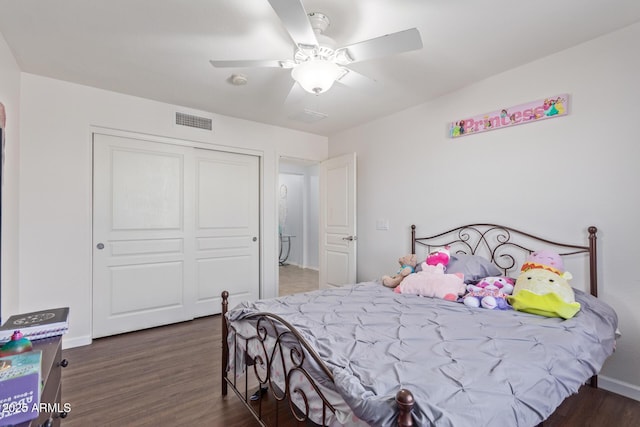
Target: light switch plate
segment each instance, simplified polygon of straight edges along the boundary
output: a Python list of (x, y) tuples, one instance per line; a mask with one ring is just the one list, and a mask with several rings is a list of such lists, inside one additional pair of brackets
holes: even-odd
[(383, 231), (389, 230), (389, 220), (385, 219), (380, 219), (376, 221), (376, 230), (385, 230)]

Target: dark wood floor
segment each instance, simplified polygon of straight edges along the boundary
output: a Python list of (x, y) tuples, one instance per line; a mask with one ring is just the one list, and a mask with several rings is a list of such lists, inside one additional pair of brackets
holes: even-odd
[[(71, 412), (62, 423), (63, 427), (156, 426), (258, 426), (232, 391), (225, 397), (221, 397), (221, 324), (219, 315), (177, 324), (94, 340), (92, 345), (63, 350), (63, 356), (71, 363), (63, 370), (62, 391), (62, 402), (71, 403)], [(579, 394), (569, 397), (544, 424), (545, 427), (623, 426), (640, 426), (640, 402), (605, 391), (584, 387)], [(284, 422), (288, 426), (296, 423)]]
[(63, 370), (62, 387), (62, 401), (71, 403), (71, 410), (63, 423), (64, 427), (107, 426), (251, 426), (256, 425), (249, 420), (246, 410), (233, 395), (221, 398), (221, 336), (220, 315), (182, 323), (94, 340), (92, 345), (63, 350), (63, 357), (69, 361), (69, 366)]

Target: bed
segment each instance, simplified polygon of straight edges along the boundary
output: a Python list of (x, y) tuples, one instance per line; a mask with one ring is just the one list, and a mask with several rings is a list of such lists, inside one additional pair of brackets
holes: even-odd
[[(411, 252), (423, 258), (434, 247), (448, 246), (453, 254), (488, 262), (505, 276), (517, 277), (521, 265), (530, 253), (541, 248), (553, 250), (560, 254), (575, 274), (571, 284), (581, 308), (575, 316), (566, 320), (512, 310), (502, 311), (473, 308), (457, 302), (395, 293), (377, 280), (288, 296), (241, 303), (229, 311), (227, 290), (222, 293), (223, 352), (222, 395), (232, 389), (262, 426), (267, 424), (262, 397), (252, 401), (253, 391), (267, 389), (277, 409), (286, 406), (299, 421), (328, 426), (533, 426), (541, 424), (563, 401), (586, 383), (597, 388), (597, 375), (607, 357), (614, 352), (618, 317), (612, 308), (597, 298), (596, 227), (587, 227), (588, 236), (582, 244), (566, 244), (496, 224), (470, 224), (424, 237), (417, 237), (415, 225), (411, 225)], [(267, 420), (277, 426), (277, 418)]]

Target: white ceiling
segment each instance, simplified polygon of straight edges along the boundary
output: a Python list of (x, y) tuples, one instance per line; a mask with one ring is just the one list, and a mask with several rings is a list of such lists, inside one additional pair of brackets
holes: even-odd
[[(414, 27), (420, 31), (424, 47), (420, 50), (352, 64), (350, 68), (377, 81), (375, 91), (362, 91), (336, 84), (330, 91), (317, 96), (308, 94), (298, 103), (285, 105), (284, 101), (293, 83), (289, 70), (274, 68), (225, 69), (212, 67), (208, 60), (271, 59), (291, 59), (294, 52), (291, 39), (267, 0), (0, 0), (0, 29), (22, 71), (206, 111), (327, 135), (427, 101), (493, 75), (597, 37), (640, 20), (640, 0), (549, 0), (527, 1), (501, 0), (302, 0), (307, 12), (323, 12), (332, 22), (325, 33), (342, 46)], [(305, 109), (328, 114), (326, 119), (311, 123), (291, 118)], [(249, 82), (244, 86), (232, 86), (228, 80), (233, 72), (245, 74)]]

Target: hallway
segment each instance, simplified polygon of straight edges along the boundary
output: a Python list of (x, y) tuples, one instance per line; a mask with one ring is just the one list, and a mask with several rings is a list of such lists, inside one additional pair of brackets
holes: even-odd
[(317, 270), (301, 268), (297, 266), (288, 264), (289, 265), (279, 266), (279, 296), (311, 291), (319, 289), (319, 274)]

